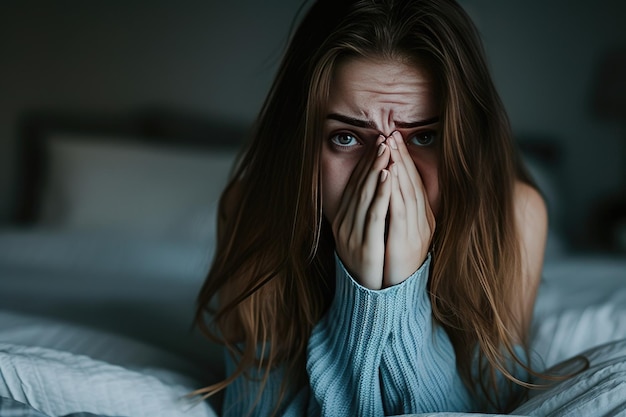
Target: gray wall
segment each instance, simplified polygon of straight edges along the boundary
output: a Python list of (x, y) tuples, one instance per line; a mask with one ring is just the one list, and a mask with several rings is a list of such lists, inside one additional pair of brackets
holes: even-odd
[(0, 219), (6, 219), (9, 214), (14, 178), (16, 119), (25, 109), (48, 108), (120, 113), (152, 105), (165, 106), (247, 124), (253, 120), (267, 92), (299, 1), (279, 0), (194, 1), (132, 0), (23, 0), (19, 1), (3, 0), (0, 4)]
[(462, 4), (474, 19), (482, 35), (495, 81), (509, 114), (514, 131), (518, 137), (547, 137), (557, 141), (563, 152), (561, 164), (557, 168), (560, 184), (562, 224), (563, 232), (577, 243), (584, 239), (589, 211), (597, 201), (625, 187), (623, 171), (626, 166), (626, 126), (599, 119), (592, 114), (590, 102), (598, 63), (609, 49), (626, 44), (626, 1), (620, 0), (463, 0)]
[[(15, 120), (24, 109), (39, 108), (79, 109), (117, 113), (150, 105), (165, 105), (248, 124), (253, 120), (268, 88), (293, 17), (299, 6), (299, 0), (177, 1), (93, 1), (5, 0), (0, 5), (0, 219), (8, 219), (14, 180)], [(615, 190), (620, 186), (621, 142), (617, 125), (594, 119), (590, 112), (588, 102), (596, 62), (609, 47), (626, 43), (626, 2), (619, 0), (464, 0), (463, 4), (474, 18), (483, 37), (495, 80), (508, 110), (515, 132), (520, 136), (544, 136), (554, 138), (562, 147), (564, 153), (559, 175), (567, 180), (560, 190), (566, 206), (564, 224), (572, 238), (581, 239), (589, 208), (595, 199)]]

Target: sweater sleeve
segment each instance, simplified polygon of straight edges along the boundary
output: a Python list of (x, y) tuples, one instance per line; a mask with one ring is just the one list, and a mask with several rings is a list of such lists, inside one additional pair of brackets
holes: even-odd
[(273, 371), (263, 391), (259, 392), (259, 378), (252, 373), (248, 378), (242, 376), (227, 388), (224, 404), (224, 416), (245, 415), (253, 408), (251, 416), (270, 416), (279, 401), (278, 416), (336, 416), (375, 415), (440, 411), (466, 411), (470, 409), (467, 393), (457, 373), (453, 350), (444, 330), (433, 324), (431, 307), (426, 288), (431, 260), (430, 254), (423, 265), (402, 283), (382, 290), (371, 290), (362, 286), (350, 276), (340, 259), (336, 256), (336, 284), (334, 297), (328, 311), (314, 328), (309, 340), (307, 361), (308, 385), (298, 389), (292, 388), (280, 401), (279, 394), (283, 373), (280, 368)]
[(423, 265), (402, 283), (382, 290), (370, 290), (358, 284), (348, 273), (338, 257), (336, 257), (336, 289), (334, 299), (328, 312), (315, 328), (310, 339), (307, 366), (313, 401), (319, 405), (322, 415), (350, 416), (357, 415), (375, 415), (439, 411), (467, 411), (470, 407), (467, 393), (457, 373), (453, 349), (443, 329), (433, 326), (431, 306), (426, 289), (431, 259), (429, 255)]
[[(239, 377), (226, 388), (221, 417), (238, 417), (242, 416), (261, 417), (276, 415), (286, 417), (316, 416), (320, 414), (315, 409), (311, 411), (307, 410), (309, 403), (309, 386), (294, 389), (288, 385), (286, 392), (281, 393), (281, 387), (284, 377), (284, 370), (281, 366), (272, 370), (266, 383), (261, 391), (261, 383), (264, 373), (251, 368), (245, 376)], [(230, 355), (226, 353), (225, 362), (227, 374), (231, 374), (236, 367)]]
[(427, 276), (414, 278), (412, 292), (413, 296), (400, 315), (397, 325), (392, 328), (382, 355), (380, 368), (383, 391), (383, 403), (385, 415), (408, 414), (445, 411), (466, 412), (476, 407), (470, 399), (469, 394), (457, 371), (455, 351), (445, 330), (434, 321), (429, 293), (426, 288)]

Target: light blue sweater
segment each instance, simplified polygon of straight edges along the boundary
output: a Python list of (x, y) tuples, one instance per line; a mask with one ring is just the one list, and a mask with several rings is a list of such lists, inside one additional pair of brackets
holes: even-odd
[[(445, 331), (433, 321), (430, 299), (426, 288), (431, 260), (430, 255), (421, 267), (402, 283), (382, 290), (370, 290), (357, 283), (346, 270), (341, 261), (336, 256), (336, 288), (334, 298), (328, 312), (313, 329), (308, 345), (307, 368), (309, 385), (289, 391), (280, 403), (278, 416), (375, 416), (442, 411), (470, 412), (474, 405), (457, 372), (454, 351)], [(259, 379), (240, 377), (226, 389), (223, 411), (224, 416), (247, 416), (257, 399)], [(250, 416), (270, 416), (276, 407), (283, 376), (281, 369), (275, 369)], [(227, 372), (234, 371), (234, 365), (227, 354)]]

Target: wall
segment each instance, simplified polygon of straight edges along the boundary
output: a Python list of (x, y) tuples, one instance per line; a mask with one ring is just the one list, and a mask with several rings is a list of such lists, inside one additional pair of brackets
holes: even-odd
[(504, 1), (482, 0), (464, 0), (463, 4), (475, 21), (482, 36), (495, 81), (509, 114), (514, 132), (520, 137), (548, 137), (558, 142), (564, 154), (557, 170), (562, 181), (560, 192), (563, 199), (560, 209), (563, 215), (563, 230), (573, 242), (580, 243), (586, 236), (585, 226), (590, 210), (598, 200), (626, 186), (619, 181), (626, 177), (621, 173), (626, 165), (626, 141), (626, 129), (621, 131), (617, 124), (599, 119), (592, 114), (590, 101), (598, 62), (609, 49), (626, 44), (626, 3), (622, 0), (532, 0), (510, 0)]
[[(0, 219), (8, 219), (14, 178), (15, 120), (24, 109), (45, 108), (122, 112), (153, 104), (170, 106), (246, 124), (252, 122), (268, 88), (293, 17), (300, 4), (298, 0), (234, 1), (152, 1), (4, 0), (0, 6)], [(616, 126), (596, 119), (591, 115), (588, 103), (595, 63), (608, 48), (626, 41), (626, 3), (621, 0), (578, 1), (558, 0), (464, 0), (463, 4), (475, 20), (483, 37), (495, 80), (510, 115), (514, 130), (519, 137), (536, 136), (555, 138), (564, 151), (559, 175), (570, 180), (561, 186), (565, 208), (564, 226), (573, 240), (582, 240), (586, 216), (595, 199), (618, 188), (621, 160), (619, 131)]]
[(16, 119), (23, 110), (37, 108), (120, 113), (151, 105), (166, 106), (247, 124), (253, 120), (268, 89), (293, 18), (299, 5), (297, 1), (276, 0), (200, 1), (149, 1), (9, 0), (0, 3), (0, 219), (6, 219), (10, 213), (15, 156)]

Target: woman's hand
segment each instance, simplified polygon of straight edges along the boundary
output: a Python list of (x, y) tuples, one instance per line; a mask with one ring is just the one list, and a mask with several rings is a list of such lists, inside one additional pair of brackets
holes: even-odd
[(400, 133), (395, 131), (386, 141), (391, 153), (391, 160), (390, 169), (392, 178), (389, 212), (389, 227), (385, 247), (385, 253), (383, 287), (395, 285), (403, 281), (419, 268), (426, 258), (435, 229), (435, 217), (429, 203), (424, 185)]
[(384, 143), (386, 138), (381, 134), (376, 143), (378, 149), (369, 156), (362, 158), (355, 168), (346, 186), (336, 215), (333, 221), (332, 228), (335, 239), (336, 251), (347, 269), (360, 284), (369, 289), (380, 289), (383, 284), (383, 275), (385, 264), (385, 222), (390, 203), (392, 177), (387, 169), (391, 153), (389, 147)]
[[(381, 135), (377, 141), (377, 154), (361, 159), (354, 170), (346, 187), (336, 216), (332, 224), (337, 253), (348, 270), (361, 285), (371, 289), (380, 289), (401, 283), (420, 267), (426, 258), (435, 228), (435, 217), (428, 201), (424, 185), (400, 133), (396, 131), (388, 139)], [(385, 233), (387, 214), (388, 218), (388, 229), (386, 238)]]

